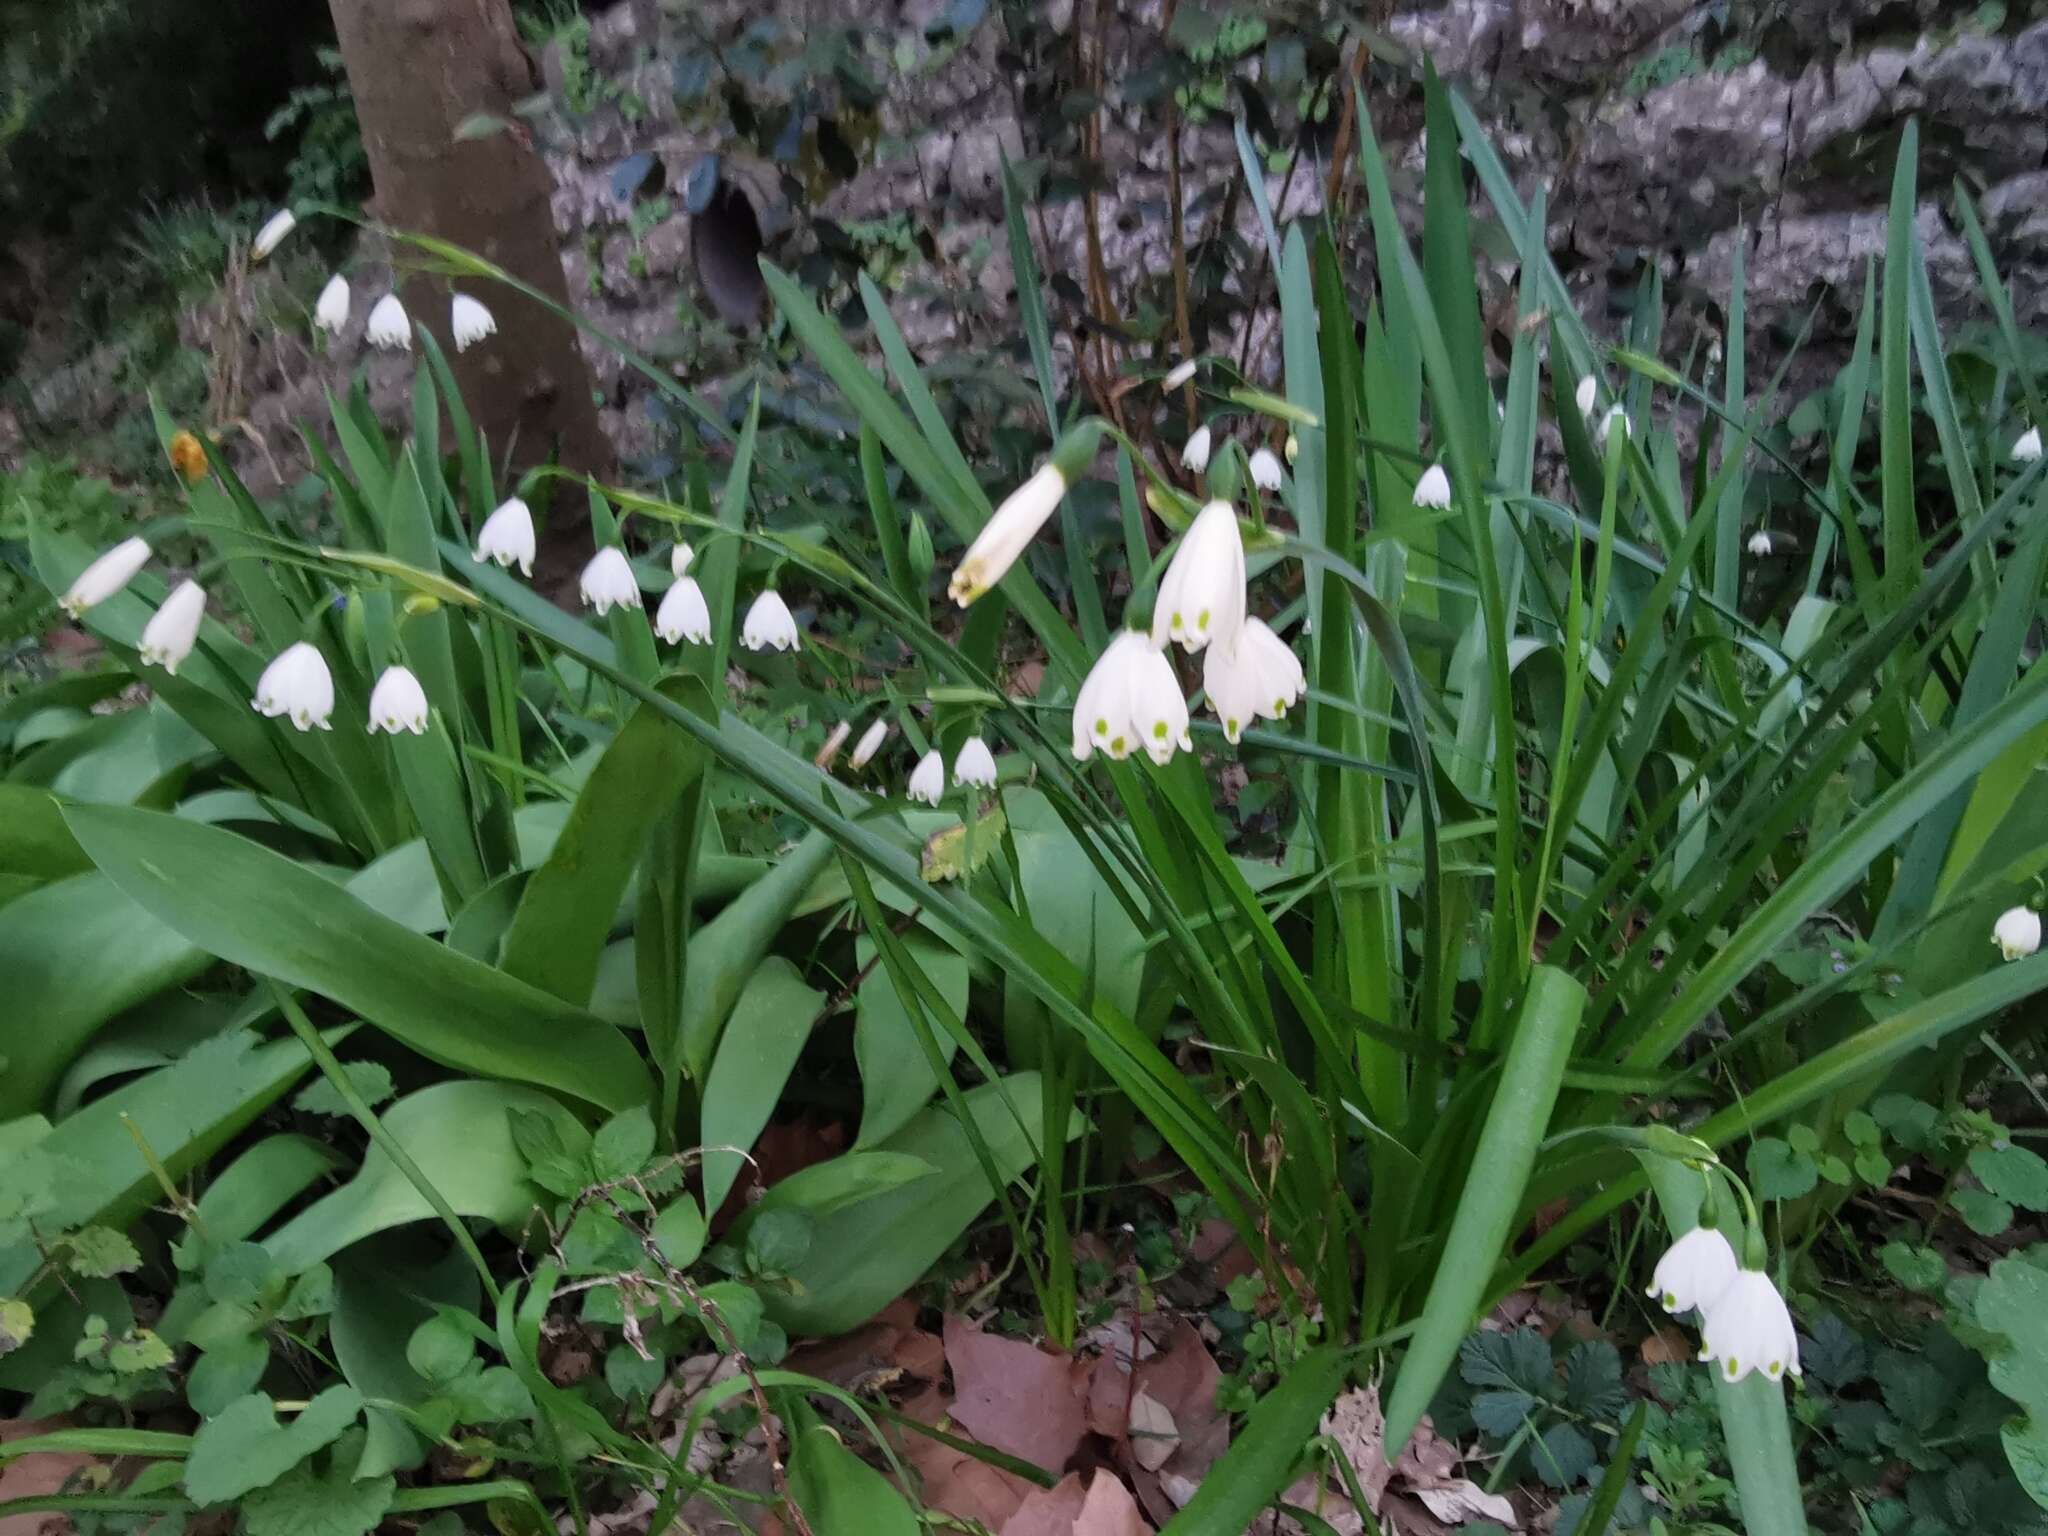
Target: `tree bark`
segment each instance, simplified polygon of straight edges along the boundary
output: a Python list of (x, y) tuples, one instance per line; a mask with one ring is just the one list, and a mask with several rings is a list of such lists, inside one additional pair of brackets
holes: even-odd
[[(505, 0), (329, 0), (375, 186), (374, 212), (395, 229), (430, 233), (476, 252), (565, 307), (569, 300), (550, 205), (551, 176), (520, 128), (458, 142), (456, 128), (478, 112), (513, 121), (513, 107), (538, 87)], [(517, 469), (552, 460), (597, 475), (609, 474), (613, 457), (593, 404), (591, 379), (572, 324), (518, 292), (474, 283), (460, 286), (492, 308), (498, 333), (457, 355), (448, 335), (450, 280), (415, 273), (402, 283), (409, 316), (430, 329), (448, 352), (470, 412), (485, 432), (493, 459)]]

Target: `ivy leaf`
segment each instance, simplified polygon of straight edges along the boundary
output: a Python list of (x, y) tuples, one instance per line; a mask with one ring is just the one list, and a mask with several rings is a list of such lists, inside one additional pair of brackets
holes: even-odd
[(1893, 1169), (1892, 1161), (1879, 1150), (1866, 1148), (1855, 1153), (1854, 1164), (1856, 1173), (1865, 1183), (1877, 1187), (1882, 1187), (1890, 1182)]
[(2011, 1225), (2014, 1213), (2011, 1205), (1996, 1195), (1980, 1190), (1964, 1188), (1953, 1192), (1952, 1203), (1972, 1231), (1983, 1237), (1995, 1237), (2005, 1232)]
[(1470, 1411), (1473, 1422), (1479, 1429), (1497, 1440), (1507, 1440), (1518, 1430), (1538, 1403), (1536, 1399), (1518, 1389), (1504, 1389), (1480, 1392), (1472, 1399)]
[(638, 1105), (612, 1116), (596, 1133), (591, 1150), (591, 1162), (597, 1181), (603, 1182), (637, 1174), (648, 1162), (654, 1152), (655, 1134), (650, 1114), (645, 1105)]
[(1797, 1124), (1789, 1127), (1785, 1139), (1795, 1151), (1811, 1155), (1817, 1152), (1820, 1144), (1820, 1137), (1811, 1125)]
[(1974, 1147), (1968, 1157), (1969, 1169), (1989, 1192), (2011, 1205), (2031, 1211), (2048, 1210), (2048, 1161), (2030, 1149), (2006, 1142)]
[(355, 1388), (340, 1384), (320, 1393), (286, 1426), (279, 1425), (271, 1398), (258, 1392), (236, 1400), (200, 1427), (185, 1465), (184, 1486), (189, 1496), (202, 1505), (228, 1503), (273, 1483), (312, 1453), (334, 1442), (355, 1420), (363, 1405)]
[(396, 1495), (395, 1479), (389, 1475), (359, 1480), (349, 1475), (359, 1456), (360, 1434), (352, 1434), (337, 1445), (325, 1471), (316, 1471), (310, 1461), (300, 1463), (271, 1484), (250, 1494), (241, 1504), (246, 1536), (365, 1536), (382, 1522)]
[(1879, 1146), (1882, 1133), (1875, 1119), (1866, 1111), (1858, 1110), (1852, 1112), (1844, 1118), (1842, 1129), (1850, 1144), (1863, 1149), (1873, 1149)]
[(1937, 1289), (1947, 1277), (1947, 1266), (1940, 1254), (1931, 1248), (1895, 1240), (1883, 1245), (1878, 1255), (1885, 1268), (1897, 1282), (1911, 1290), (1927, 1292)]
[[(366, 1061), (352, 1061), (343, 1064), (352, 1087), (367, 1104), (374, 1106), (391, 1098), (395, 1092), (390, 1072), (382, 1064)], [(339, 1118), (351, 1116), (352, 1112), (330, 1080), (322, 1075), (293, 1098), (293, 1106), (302, 1113)]]
[(140, 1267), (141, 1261), (138, 1251), (124, 1234), (105, 1226), (88, 1226), (68, 1235), (64, 1240), (67, 1267), (77, 1276), (104, 1279), (134, 1271)]
[(1568, 1423), (1558, 1423), (1544, 1431), (1532, 1456), (1532, 1463), (1540, 1479), (1549, 1487), (1560, 1489), (1576, 1484), (1596, 1462), (1595, 1447), (1578, 1428)]
[(1513, 1388), (1537, 1397), (1546, 1396), (1554, 1387), (1554, 1370), (1549, 1344), (1536, 1329), (1524, 1328), (1508, 1332), (1481, 1332), (1471, 1335), (1460, 1348), (1460, 1373), (1471, 1386)]
[(171, 1348), (152, 1330), (141, 1328), (131, 1330), (123, 1337), (114, 1341), (107, 1349), (107, 1363), (116, 1374), (131, 1375), (168, 1367), (175, 1357)]
[(1813, 1158), (1784, 1140), (1774, 1137), (1761, 1137), (1751, 1146), (1747, 1167), (1758, 1198), (1781, 1200), (1799, 1198), (1812, 1190), (1817, 1182), (1818, 1169)]
[(1870, 1106), (1871, 1115), (1891, 1138), (1909, 1151), (1925, 1151), (1932, 1143), (1940, 1122), (1940, 1113), (1934, 1106), (1906, 1095), (1893, 1093), (1880, 1096)]

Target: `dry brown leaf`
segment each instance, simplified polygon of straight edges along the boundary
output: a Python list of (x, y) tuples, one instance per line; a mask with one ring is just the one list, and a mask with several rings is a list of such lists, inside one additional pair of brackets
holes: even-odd
[(1170, 1411), (1147, 1391), (1139, 1390), (1132, 1395), (1128, 1428), (1133, 1457), (1145, 1470), (1156, 1472), (1171, 1458), (1180, 1445), (1180, 1438), (1175, 1421)]
[(1063, 1469), (1087, 1431), (1084, 1401), (1074, 1386), (1071, 1356), (1046, 1352), (1028, 1343), (983, 1332), (956, 1315), (945, 1318), (944, 1346), (956, 1389), (951, 1415), (981, 1443), (1020, 1457), (1054, 1473)]
[(1694, 1351), (1685, 1334), (1676, 1326), (1666, 1326), (1657, 1329), (1643, 1340), (1640, 1349), (1641, 1361), (1647, 1366), (1671, 1363), (1682, 1363), (1692, 1360)]
[[(60, 1492), (73, 1474), (95, 1465), (95, 1457), (53, 1452), (43, 1452), (21, 1457), (0, 1466), (0, 1502), (48, 1495)], [(38, 1536), (46, 1530), (69, 1531), (69, 1522), (62, 1516), (42, 1513), (0, 1517), (0, 1536)], [(40, 1435), (67, 1427), (56, 1421), (0, 1420), (0, 1442)]]
[(1512, 1503), (1504, 1496), (1487, 1492), (1468, 1480), (1460, 1479), (1440, 1487), (1416, 1489), (1415, 1496), (1439, 1520), (1448, 1525), (1458, 1525), (1474, 1519), (1491, 1520), (1509, 1529), (1519, 1529), (1519, 1519)]
[(1152, 1536), (1152, 1527), (1143, 1519), (1129, 1490), (1107, 1469), (1098, 1469), (1090, 1486), (1086, 1500), (1072, 1527), (1072, 1536)]
[(1054, 1488), (1034, 1490), (1011, 1517), (1000, 1528), (1000, 1536), (1073, 1536), (1076, 1522), (1088, 1499), (1079, 1474), (1068, 1474)]

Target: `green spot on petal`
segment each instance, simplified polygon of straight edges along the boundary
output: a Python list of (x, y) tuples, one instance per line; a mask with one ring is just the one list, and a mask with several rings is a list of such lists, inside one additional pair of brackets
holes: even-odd
[(1163, 721), (1156, 723), (1153, 732), (1154, 739), (1164, 740), (1168, 733), (1168, 725)]

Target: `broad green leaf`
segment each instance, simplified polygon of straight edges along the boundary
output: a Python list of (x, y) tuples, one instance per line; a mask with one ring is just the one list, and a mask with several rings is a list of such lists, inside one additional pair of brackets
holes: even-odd
[(817, 1019), (825, 995), (806, 984), (796, 967), (780, 956), (770, 956), (747, 979), (724, 1030), (705, 1085), (699, 1135), (703, 1147), (704, 1206), (714, 1213), (720, 1208), (744, 1164), (745, 1155), (767, 1123)]
[[(559, 1102), (532, 1088), (490, 1081), (458, 1080), (436, 1084), (405, 1097), (381, 1117), (386, 1129), (458, 1214), (513, 1227), (526, 1218), (542, 1195), (526, 1176), (526, 1164), (513, 1141), (510, 1114), (524, 1109), (576, 1130), (574, 1118)], [(375, 1233), (410, 1222), (431, 1219), (436, 1213), (406, 1175), (374, 1144), (364, 1154), (357, 1177), (303, 1211), (265, 1239), (265, 1246), (287, 1274), (298, 1272)]]
[(305, 1461), (268, 1486), (254, 1491), (240, 1502), (246, 1536), (365, 1536), (377, 1528), (391, 1507), (397, 1490), (393, 1476), (358, 1477), (354, 1470), (359, 1454), (350, 1454), (362, 1437), (359, 1432), (338, 1443), (322, 1471)]
[(1980, 1326), (2005, 1336), (2012, 1349), (1990, 1359), (1990, 1383), (2025, 1408), (2025, 1417), (2009, 1421), (2001, 1431), (2007, 1457), (2020, 1484), (2035, 1502), (2048, 1509), (2048, 1270), (2022, 1256), (2010, 1256), (1996, 1261), (1975, 1296), (1975, 1319)]
[[(924, 1110), (876, 1151), (907, 1154), (931, 1165), (932, 1174), (873, 1197), (818, 1214), (810, 1254), (791, 1276), (791, 1291), (767, 1294), (768, 1314), (792, 1333), (838, 1334), (865, 1322), (924, 1274), (994, 1198), (965, 1132), (944, 1106)], [(1037, 1149), (1022, 1127), (1037, 1124), (1040, 1085), (1036, 1073), (1022, 1073), (974, 1089), (963, 1096), (997, 1165), (1012, 1180), (1035, 1162)]]
[(204, 1424), (195, 1436), (182, 1478), (187, 1493), (201, 1505), (231, 1502), (276, 1481), (301, 1460), (332, 1443), (357, 1419), (363, 1402), (353, 1387), (337, 1384), (316, 1395), (287, 1425), (280, 1426), (272, 1399), (258, 1392), (237, 1400), (216, 1417)]
[[(338, 1259), (334, 1268), (335, 1296), (330, 1323), (333, 1352), (345, 1380), (367, 1398), (385, 1399), (417, 1407), (433, 1396), (433, 1387), (406, 1362), (406, 1347), (414, 1329), (441, 1305), (474, 1312), (479, 1300), (478, 1276), (459, 1251), (450, 1247), (433, 1266), (424, 1266), (411, 1246), (387, 1239), (365, 1244)], [(393, 1411), (372, 1406), (366, 1409), (367, 1435), (356, 1474), (371, 1477), (416, 1466), (426, 1458), (428, 1446), (408, 1423)]]
[[(642, 706), (609, 744), (585, 784), (548, 858), (529, 878), (502, 951), (505, 971), (580, 1008), (589, 1000), (612, 921), (650, 829), (665, 815), (683, 789), (701, 773), (708, 755), (703, 747), (654, 710)], [(701, 681), (673, 675), (658, 685), (663, 693), (685, 707), (709, 714), (712, 705)]]
[(1551, 966), (1534, 967), (1495, 1091), (1418, 1325), (1387, 1403), (1387, 1445), (1404, 1447), (1475, 1321), (1491, 1275), (1512, 1236), (1531, 1167), (1546, 1130), (1586, 1002), (1586, 990), (1578, 980)]
[(63, 821), (60, 800), (46, 789), (24, 784), (0, 783), (0, 872), (31, 876), (39, 880), (53, 880), (92, 869), (91, 863)]
[(922, 1528), (913, 1510), (884, 1476), (854, 1455), (830, 1428), (814, 1423), (802, 1431), (793, 1447), (788, 1471), (791, 1499), (802, 1509), (814, 1536), (918, 1536)]
[[(856, 993), (854, 1048), (860, 1072), (863, 1105), (856, 1148), (878, 1144), (904, 1125), (931, 1100), (939, 1085), (899, 991), (886, 970), (877, 965), (864, 978)], [(951, 948), (914, 933), (905, 937), (904, 947), (914, 964), (921, 968), (956, 1017), (966, 1018), (969, 986), (968, 961)], [(950, 1063), (958, 1044), (946, 1029), (933, 1029), (942, 1056)], [(864, 939), (856, 947), (856, 963), (866, 968), (875, 957), (871, 941)]]
[(1351, 1359), (1350, 1352), (1326, 1344), (1294, 1362), (1272, 1391), (1256, 1404), (1226, 1453), (1209, 1469), (1192, 1499), (1162, 1528), (1161, 1536), (1239, 1536), (1253, 1529), (1257, 1515), (1289, 1484), (1322, 1417), (1343, 1384)]
[(616, 1028), (372, 912), (344, 891), (290, 860), (233, 834), (156, 813), (117, 807), (73, 806), (66, 813), (75, 836), (117, 886), (200, 948), (247, 969), (328, 996), (430, 1059), (465, 1071), (538, 1083), (614, 1110), (647, 1100), (650, 1086), (638, 1053)]

